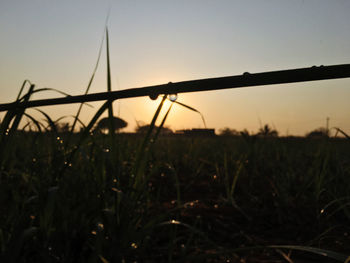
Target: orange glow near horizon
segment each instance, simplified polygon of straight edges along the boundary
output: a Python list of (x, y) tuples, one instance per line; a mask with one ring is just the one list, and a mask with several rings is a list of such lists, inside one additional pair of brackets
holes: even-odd
[[(350, 46), (349, 23), (350, 1), (266, 1), (262, 4), (260, 0), (244, 1), (187, 1), (181, 0), (174, 2), (149, 1), (145, 2), (112, 1), (59, 1), (54, 5), (44, 4), (40, 1), (17, 4), (16, 1), (4, 0), (0, 10), (0, 20), (2, 37), (0, 75), (1, 103), (11, 102), (15, 99), (24, 79), (28, 79), (40, 88), (47, 87), (57, 89), (72, 95), (84, 94), (95, 65), (104, 30), (107, 7), (112, 4), (108, 25), (109, 33), (112, 90), (132, 88), (189, 80), (227, 76), (249, 73), (325, 65), (350, 64)], [(265, 123), (278, 130), (281, 135), (304, 135), (311, 130), (326, 126), (326, 119), (330, 118), (330, 127), (338, 127), (350, 134), (349, 102), (350, 92), (350, 79), (335, 80), (206, 92), (179, 94), (178, 101), (196, 109), (203, 114), (208, 128), (220, 129), (226, 127), (238, 130), (247, 129), (255, 133)], [(146, 124), (150, 122), (159, 104), (159, 100), (153, 101), (146, 97), (122, 100), (114, 103), (114, 112), (129, 123), (125, 131), (134, 131), (137, 120)], [(165, 125), (174, 130), (204, 127), (201, 117), (198, 113), (174, 104)], [(103, 46), (100, 63), (89, 93), (106, 92), (106, 47)], [(41, 108), (54, 120), (64, 116), (76, 115), (79, 104)], [(93, 102), (94, 108), (84, 106), (80, 118), (85, 124), (90, 121), (102, 103)], [(55, 97), (61, 95), (45, 93), (33, 95), (33, 99)], [(43, 116), (31, 109), (27, 112), (42, 121)], [(161, 120), (170, 103), (166, 101), (159, 119)], [(71, 116), (63, 121), (72, 121)]]

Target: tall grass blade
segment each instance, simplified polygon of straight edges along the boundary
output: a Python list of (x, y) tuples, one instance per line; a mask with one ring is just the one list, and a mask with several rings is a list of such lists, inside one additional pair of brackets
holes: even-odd
[(108, 263), (110, 262), (103, 257), (104, 256), (99, 255), (99, 257), (102, 263)]
[(135, 177), (134, 188), (136, 188), (139, 184), (141, 180), (142, 174), (142, 169), (140, 168), (144, 167), (144, 164), (142, 164), (142, 160), (145, 161), (144, 155), (146, 155), (147, 148), (150, 142), (151, 135), (153, 130), (155, 126), (156, 121), (159, 115), (165, 101), (167, 97), (168, 96), (164, 95), (153, 117), (148, 130), (138, 151), (137, 154), (136, 160), (134, 166), (134, 173)]
[[(84, 95), (87, 95), (89, 91), (95, 76), (96, 72), (98, 68), (99, 63), (102, 52), (102, 48), (103, 48), (105, 34), (103, 32), (102, 38), (99, 49), (97, 60), (92, 74), (90, 78), (89, 82), (85, 91)], [(71, 135), (73, 132), (79, 117), (82, 109), (83, 103), (80, 104), (71, 128)], [(105, 23), (105, 28), (106, 28), (109, 15), (109, 12)], [(67, 144), (69, 140), (68, 138), (67, 142)]]
[(337, 132), (338, 134), (338, 132), (345, 136), (347, 139), (350, 139), (350, 136), (349, 135), (339, 128), (335, 127), (335, 128)]
[(58, 133), (57, 128), (55, 122), (51, 119), (49, 115), (43, 111), (39, 109), (35, 108), (35, 110), (36, 110), (45, 116), (47, 122), (49, 126), (47, 126), (51, 128), (49, 129), (57, 135), (57, 131)]
[(32, 85), (30, 81), (28, 80), (24, 80), (23, 84), (22, 85), (20, 90), (16, 99), (16, 101), (19, 101), (20, 99), (20, 97), (23, 91), (26, 84), (26, 83), (30, 83), (28, 84)]
[(77, 116), (70, 115), (70, 117), (75, 118), (76, 118), (78, 123), (81, 125), (82, 125), (82, 126), (85, 130), (86, 126), (85, 123), (78, 118), (75, 117)]
[(338, 261), (343, 263), (347, 261), (349, 257), (349, 255), (342, 254), (328, 250), (318, 248), (302, 246), (284, 245), (278, 245), (276, 246), (269, 246), (267, 247), (274, 248), (285, 249), (302, 251), (311, 253), (322, 256), (330, 258)]
[[(1, 122), (0, 139), (0, 161), (3, 161), (3, 153), (4, 153), (12, 135), (17, 129), (24, 113), (26, 109), (27, 108), (21, 108), (19, 109), (9, 110), (6, 114), (2, 123)], [(17, 100), (16, 103), (24, 102), (24, 103), (28, 102), (30, 97), (33, 92), (35, 85), (31, 84), (30, 88), (29, 86), (29, 91), (24, 95), (22, 99)], [(23, 84), (19, 94), (18, 95), (19, 98), (21, 94), (27, 81), (26, 80)], [(12, 121), (12, 125), (10, 127), (10, 125)]]
[[(15, 119), (10, 129), (10, 134), (17, 130), (17, 129), (22, 118), (23, 114), (25, 110), (26, 109), (22, 109), (18, 111)], [(23, 98), (23, 102), (27, 102), (32, 94), (35, 86), (33, 85), (31, 85), (28, 92)]]
[[(72, 96), (69, 94), (53, 88), (41, 88), (39, 89), (34, 90), (33, 89), (32, 94), (44, 91), (53, 91), (58, 93), (67, 97)], [(25, 98), (23, 97), (27, 95), (25, 95), (18, 100), (21, 100)]]
[(30, 115), (26, 113), (23, 114), (28, 118), (34, 123), (38, 130), (38, 132), (42, 132), (41, 127), (42, 126), (44, 125), (42, 124), (33, 117)]
[[(108, 29), (106, 26), (106, 46), (107, 64), (107, 91), (110, 92), (112, 91), (111, 75), (110, 68), (110, 63), (109, 44), (109, 40)], [(113, 106), (112, 101), (109, 105), (108, 110), (109, 126), (110, 124), (109, 131), (112, 139), (112, 141), (114, 137), (115, 127), (113, 119), (114, 115), (113, 114)]]
[(110, 101), (108, 101), (104, 103), (95, 114), (89, 123), (83, 131), (83, 132), (80, 137), (78, 142), (74, 149), (71, 153), (69, 157), (67, 162), (70, 163), (74, 157), (74, 156), (79, 149), (82, 144), (90, 134), (90, 133), (92, 129), (95, 125), (100, 116), (104, 113), (107, 108), (109, 107)]
[(175, 101), (173, 102), (184, 107), (190, 110), (198, 113), (198, 115), (199, 113), (201, 117), (205, 128), (207, 128), (205, 120), (203, 114), (196, 109), (192, 107), (177, 101)]
[(164, 117), (163, 118), (163, 119), (161, 123), (157, 129), (157, 130), (154, 137), (153, 138), (152, 142), (154, 143), (157, 139), (161, 131), (161, 130), (164, 126), (166, 120), (173, 105), (173, 103), (172, 103), (169, 108)]
[(25, 130), (28, 126), (30, 131), (31, 131), (31, 126), (32, 128), (30, 120), (27, 119), (27, 123), (21, 128), (21, 131), (25, 131)]

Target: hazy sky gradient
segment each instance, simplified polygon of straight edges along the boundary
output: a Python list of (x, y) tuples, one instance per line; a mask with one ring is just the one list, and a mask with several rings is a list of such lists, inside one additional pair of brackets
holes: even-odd
[[(99, 46), (102, 38), (107, 10), (111, 6), (109, 23), (113, 90), (122, 89), (194, 79), (224, 76), (275, 70), (323, 65), (350, 63), (350, 0), (283, 0), (177, 1), (150, 1), (34, 0), (28, 1), (0, 0), (0, 104), (14, 100), (24, 79), (28, 79), (40, 87), (52, 87), (77, 96), (84, 92), (96, 62)], [(261, 124), (269, 123), (283, 133), (302, 135), (311, 130), (325, 125), (326, 117), (330, 117), (330, 125), (339, 127), (350, 133), (350, 79), (343, 79), (220, 91), (180, 94), (179, 101), (194, 107), (203, 113), (208, 126), (218, 129), (227, 126), (240, 130), (245, 128), (255, 132)], [(158, 101), (151, 101), (148, 97), (115, 102), (115, 111), (129, 123), (128, 131), (135, 128), (135, 120), (150, 122)], [(200, 115), (176, 106), (169, 115), (167, 125), (174, 129), (203, 127)], [(104, 49), (99, 69), (90, 92), (106, 92), (106, 66)], [(54, 118), (75, 114), (78, 105), (43, 107)], [(94, 103), (95, 109), (85, 107), (82, 116), (83, 121), (88, 121), (101, 103)], [(58, 94), (48, 93), (34, 98), (52, 97)]]

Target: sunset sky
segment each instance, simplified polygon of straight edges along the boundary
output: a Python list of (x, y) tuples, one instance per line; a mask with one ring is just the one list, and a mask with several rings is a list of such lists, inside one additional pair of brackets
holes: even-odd
[[(251, 73), (324, 65), (350, 64), (350, 0), (223, 0), (213, 1), (205, 0), (149, 1), (57, 0), (0, 0), (0, 103), (10, 102), (15, 99), (23, 81), (27, 78), (39, 88), (48, 87), (58, 89), (72, 95), (83, 94), (93, 71), (102, 39), (107, 12), (110, 7), (110, 16), (108, 22), (113, 90), (132, 88), (195, 79), (237, 75), (247, 71)], [(219, 91), (179, 94), (178, 100), (197, 109), (204, 115), (208, 128), (220, 129), (226, 127), (242, 130), (257, 131), (262, 123), (276, 128), (282, 135), (302, 135), (316, 128), (326, 125), (326, 118), (330, 117), (330, 127), (339, 127), (350, 134), (350, 79), (341, 79), (292, 84), (254, 87)], [(149, 123), (159, 102), (144, 98), (122, 100), (114, 103), (115, 113), (130, 123), (126, 131), (133, 131), (138, 121)], [(203, 124), (200, 115), (175, 105), (170, 114), (166, 125), (173, 129), (202, 128)], [(90, 92), (106, 92), (106, 55), (104, 47), (96, 77)], [(65, 106), (42, 107), (54, 119), (75, 114), (78, 106), (73, 104)], [(81, 119), (87, 123), (102, 103), (92, 103), (94, 108), (84, 107)], [(61, 96), (51, 91), (34, 97), (38, 99)], [(41, 118), (32, 108), (28, 113)]]

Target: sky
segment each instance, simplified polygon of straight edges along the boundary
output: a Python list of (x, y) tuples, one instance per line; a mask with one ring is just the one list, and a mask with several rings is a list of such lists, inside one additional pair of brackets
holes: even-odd
[[(350, 63), (350, 0), (201, 0), (147, 0), (120, 1), (104, 0), (0, 0), (0, 103), (14, 102), (24, 80), (28, 79), (39, 88), (49, 87), (74, 95), (84, 94), (96, 62), (103, 35), (107, 14), (110, 9), (108, 22), (112, 81), (112, 89), (117, 90), (196, 79), (218, 77), (277, 70)], [(178, 101), (197, 109), (203, 114), (208, 128), (215, 128), (217, 132), (224, 127), (255, 132), (265, 123), (278, 130), (281, 135), (303, 135), (312, 130), (326, 125), (326, 118), (330, 117), (330, 127), (338, 127), (350, 134), (350, 79), (339, 79), (291, 84), (275, 85), (183, 94), (178, 94)], [(126, 99), (114, 102), (115, 114), (126, 120), (129, 124), (125, 131), (134, 131), (137, 122), (146, 124), (150, 122), (159, 102), (144, 97), (135, 99)], [(205, 127), (200, 115), (175, 104), (165, 124), (173, 130)], [(103, 92), (107, 91), (106, 78), (106, 50), (104, 46), (95, 79), (89, 92)], [(75, 104), (56, 106), (42, 107), (54, 120), (66, 115), (63, 121), (71, 121), (79, 106)], [(88, 107), (84, 105), (81, 120), (88, 122), (102, 103), (97, 102)], [(33, 97), (37, 99), (62, 96), (53, 92), (43, 92)], [(28, 109), (28, 113), (39, 119), (43, 117), (33, 109)]]

